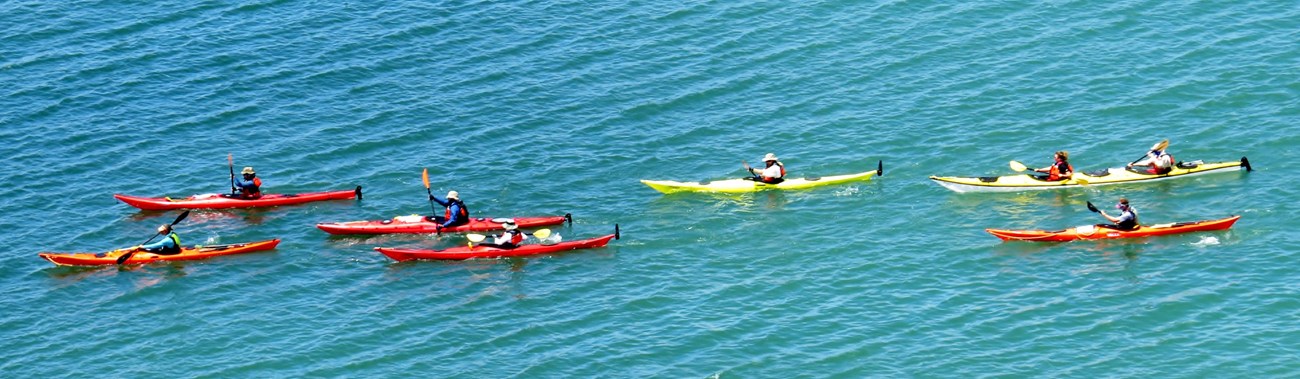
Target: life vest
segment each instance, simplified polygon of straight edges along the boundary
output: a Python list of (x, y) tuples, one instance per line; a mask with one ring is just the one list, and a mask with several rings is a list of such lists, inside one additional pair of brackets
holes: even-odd
[(168, 234), (167, 238), (171, 239), (174, 244), (172, 247), (164, 246), (160, 249), (159, 254), (162, 255), (170, 255), (177, 254), (181, 252), (181, 243), (179, 237), (176, 233), (172, 232)]
[(244, 186), (240, 187), (240, 191), (243, 198), (248, 199), (255, 199), (261, 197), (260, 188), (262, 184), (260, 178), (254, 177), (251, 186)]
[(1063, 164), (1067, 168), (1068, 172), (1073, 173), (1074, 171), (1073, 167), (1068, 162), (1062, 161), (1058, 161), (1050, 167), (1048, 175), (1048, 181), (1056, 181), (1061, 180), (1061, 173), (1060, 168)]
[[(1125, 212), (1133, 214), (1132, 220), (1121, 223), (1118, 223), (1117, 226), (1121, 229), (1125, 230), (1129, 230), (1136, 229), (1139, 224), (1137, 210), (1130, 205)], [(1124, 215), (1121, 213), (1121, 217)]]
[(451, 205), (458, 205), (460, 210), (458, 214), (462, 217), (460, 219), (464, 221), (468, 221), (469, 215), (468, 209), (464, 202), (460, 200), (456, 199), (447, 199), (451, 203), (445, 209), (445, 220), (451, 220), (452, 218)]
[[(1166, 174), (1172, 171), (1175, 165), (1174, 157), (1170, 154), (1166, 152), (1151, 160), (1150, 168), (1146, 172), (1157, 175)], [(1156, 164), (1160, 161), (1164, 161), (1169, 164), (1163, 169)]]
[[(765, 176), (763, 177), (764, 181), (767, 181), (771, 179), (778, 179), (783, 178), (786, 174), (786, 170), (783, 164), (779, 162), (774, 163), (779, 169), (779, 176), (775, 177), (771, 177)], [(766, 169), (765, 168), (764, 173), (766, 173)]]
[(513, 245), (518, 246), (524, 241), (525, 237), (521, 231), (516, 229), (517, 230), (509, 230), (505, 231), (505, 234), (510, 234), (510, 238), (506, 243)]

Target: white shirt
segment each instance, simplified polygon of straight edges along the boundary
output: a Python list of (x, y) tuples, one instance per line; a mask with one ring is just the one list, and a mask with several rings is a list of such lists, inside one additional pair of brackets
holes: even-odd
[(778, 178), (782, 177), (781, 172), (781, 166), (777, 164), (773, 164), (772, 166), (765, 168), (762, 172), (761, 176), (765, 177), (774, 178)]
[(1148, 152), (1147, 157), (1135, 165), (1153, 165), (1160, 168), (1167, 168), (1172, 166), (1173, 164), (1171, 155), (1167, 153), (1161, 153), (1158, 157), (1155, 152)]

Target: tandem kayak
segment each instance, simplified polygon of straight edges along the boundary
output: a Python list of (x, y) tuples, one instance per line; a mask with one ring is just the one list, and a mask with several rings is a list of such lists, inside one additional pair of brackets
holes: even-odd
[(957, 192), (1006, 192), (1068, 188), (1155, 181), (1219, 172), (1230, 172), (1240, 167), (1249, 171), (1253, 171), (1247, 158), (1243, 157), (1238, 161), (1204, 163), (1199, 161), (1178, 163), (1173, 170), (1165, 174), (1149, 174), (1125, 168), (1110, 168), (1089, 172), (1075, 171), (1071, 180), (1055, 181), (1047, 181), (1040, 175), (1027, 174), (993, 177), (946, 177), (930, 176), (931, 180), (944, 187)]
[(360, 199), (362, 195), (362, 187), (358, 186), (353, 190), (347, 190), (291, 194), (267, 194), (257, 199), (248, 200), (226, 197), (221, 194), (203, 194), (181, 199), (140, 197), (120, 194), (114, 194), (115, 198), (131, 206), (144, 210), (202, 209), (267, 207), (298, 204), (318, 201), (335, 200)]
[[(502, 223), (508, 219), (496, 218), (472, 218), (469, 223), (454, 227), (438, 229), (439, 223), (434, 222), (430, 217), (418, 215), (400, 216), (387, 220), (360, 221), (344, 222), (320, 223), (315, 226), (328, 233), (336, 235), (359, 234), (421, 233), (456, 233), (499, 230), (503, 230)], [(572, 224), (572, 215), (567, 214), (560, 216), (526, 217), (517, 217), (513, 219), (518, 227), (525, 228), (563, 224), (566, 220)]]
[(768, 190), (798, 190), (861, 181), (869, 181), (872, 176), (883, 176), (883, 161), (879, 161), (877, 170), (853, 174), (821, 177), (812, 177), (793, 179), (788, 179), (776, 184), (770, 184), (744, 179), (732, 179), (708, 182), (689, 182), (641, 180), (642, 183), (662, 193), (667, 194), (679, 192), (747, 193)]
[(583, 240), (569, 241), (552, 244), (539, 244), (525, 245), (510, 249), (503, 249), (478, 245), (470, 246), (454, 247), (442, 250), (428, 250), (375, 247), (375, 250), (396, 261), (425, 260), (462, 260), (476, 258), (495, 258), (523, 256), (559, 252), (563, 251), (604, 247), (613, 239), (620, 239), (620, 233), (616, 224), (614, 234), (601, 237)]
[[(274, 249), (280, 243), (279, 239), (236, 244), (208, 245), (197, 245), (183, 247), (182, 252), (174, 255), (160, 255), (144, 252), (136, 253), (123, 264), (141, 264), (164, 261), (180, 261), (205, 259), (220, 256), (248, 253)], [(133, 250), (131, 249), (120, 249), (103, 253), (59, 253), (45, 252), (39, 253), (40, 257), (60, 266), (86, 266), (115, 265), (118, 257)]]
[(1030, 241), (1043, 241), (1058, 242), (1080, 240), (1130, 238), (1157, 236), (1204, 231), (1224, 230), (1229, 228), (1242, 216), (1233, 216), (1223, 219), (1161, 224), (1140, 227), (1134, 230), (1125, 231), (1094, 225), (1087, 225), (1056, 231), (1030, 230), (1012, 230), (986, 229), (987, 232), (1005, 241), (1015, 240)]

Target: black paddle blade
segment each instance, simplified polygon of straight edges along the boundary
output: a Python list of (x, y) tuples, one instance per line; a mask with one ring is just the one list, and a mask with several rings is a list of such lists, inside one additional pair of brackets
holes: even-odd
[(617, 224), (615, 224), (615, 231), (614, 236), (615, 234), (615, 240), (620, 239), (621, 235), (619, 225)]
[(1089, 201), (1088, 203), (1087, 201), (1087, 208), (1092, 212), (1096, 213), (1100, 213), (1099, 209)]
[(877, 176), (883, 176), (883, 160), (879, 160), (878, 163)]
[(126, 253), (122, 255), (116, 260), (116, 264), (118, 265), (122, 265), (134, 255), (136, 251), (132, 251)]
[(171, 224), (173, 226), (177, 224), (187, 218), (190, 213), (190, 210), (186, 210), (177, 217)]

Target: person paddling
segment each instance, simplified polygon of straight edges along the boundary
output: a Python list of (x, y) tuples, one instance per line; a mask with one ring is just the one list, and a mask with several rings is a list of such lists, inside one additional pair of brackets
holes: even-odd
[(230, 196), (248, 200), (259, 199), (261, 196), (260, 188), (263, 182), (256, 175), (255, 170), (251, 167), (244, 167), (241, 173), (242, 178), (233, 180), (233, 184), (240, 193)]
[(1152, 146), (1152, 147), (1145, 157), (1137, 161), (1130, 163), (1125, 167), (1132, 170), (1134, 166), (1149, 166), (1142, 172), (1155, 175), (1161, 175), (1169, 173), (1174, 167), (1175, 161), (1172, 155), (1166, 152), (1168, 145), (1168, 140), (1164, 140)]
[(136, 249), (151, 253), (158, 255), (173, 255), (181, 253), (181, 246), (179, 237), (174, 231), (171, 225), (164, 224), (158, 227), (158, 234), (164, 234), (167, 236), (160, 241), (149, 244), (136, 246)]
[(764, 183), (773, 184), (781, 183), (784, 179), (782, 178), (787, 174), (783, 163), (781, 163), (774, 153), (767, 153), (763, 159), (766, 166), (761, 170), (750, 167), (747, 163), (742, 161), (743, 167), (753, 176), (744, 178), (746, 180), (760, 181)]
[(447, 193), (446, 200), (439, 199), (434, 195), (430, 194), (429, 199), (446, 208), (444, 217), (430, 217), (435, 222), (441, 223), (440, 227), (445, 228), (463, 225), (469, 222), (469, 212), (464, 202), (460, 200), (457, 191), (452, 190)]
[(1138, 228), (1139, 224), (1137, 212), (1129, 203), (1128, 199), (1121, 197), (1115, 207), (1121, 212), (1118, 217), (1109, 216), (1104, 210), (1098, 210), (1098, 213), (1114, 224), (1099, 224), (1096, 226), (1111, 228), (1121, 230), (1133, 230)]
[(518, 229), (517, 225), (513, 219), (501, 223), (504, 229), (503, 233), (495, 238), (493, 243), (480, 243), (480, 246), (493, 247), (503, 249), (512, 249), (520, 246), (525, 238), (524, 233)]
[(1044, 168), (1034, 169), (1035, 172), (1046, 173), (1048, 174), (1045, 180), (1050, 181), (1054, 181), (1067, 180), (1071, 178), (1074, 170), (1072, 166), (1068, 162), (1068, 152), (1063, 150), (1064, 151), (1057, 151), (1054, 155), (1054, 163), (1050, 166)]

